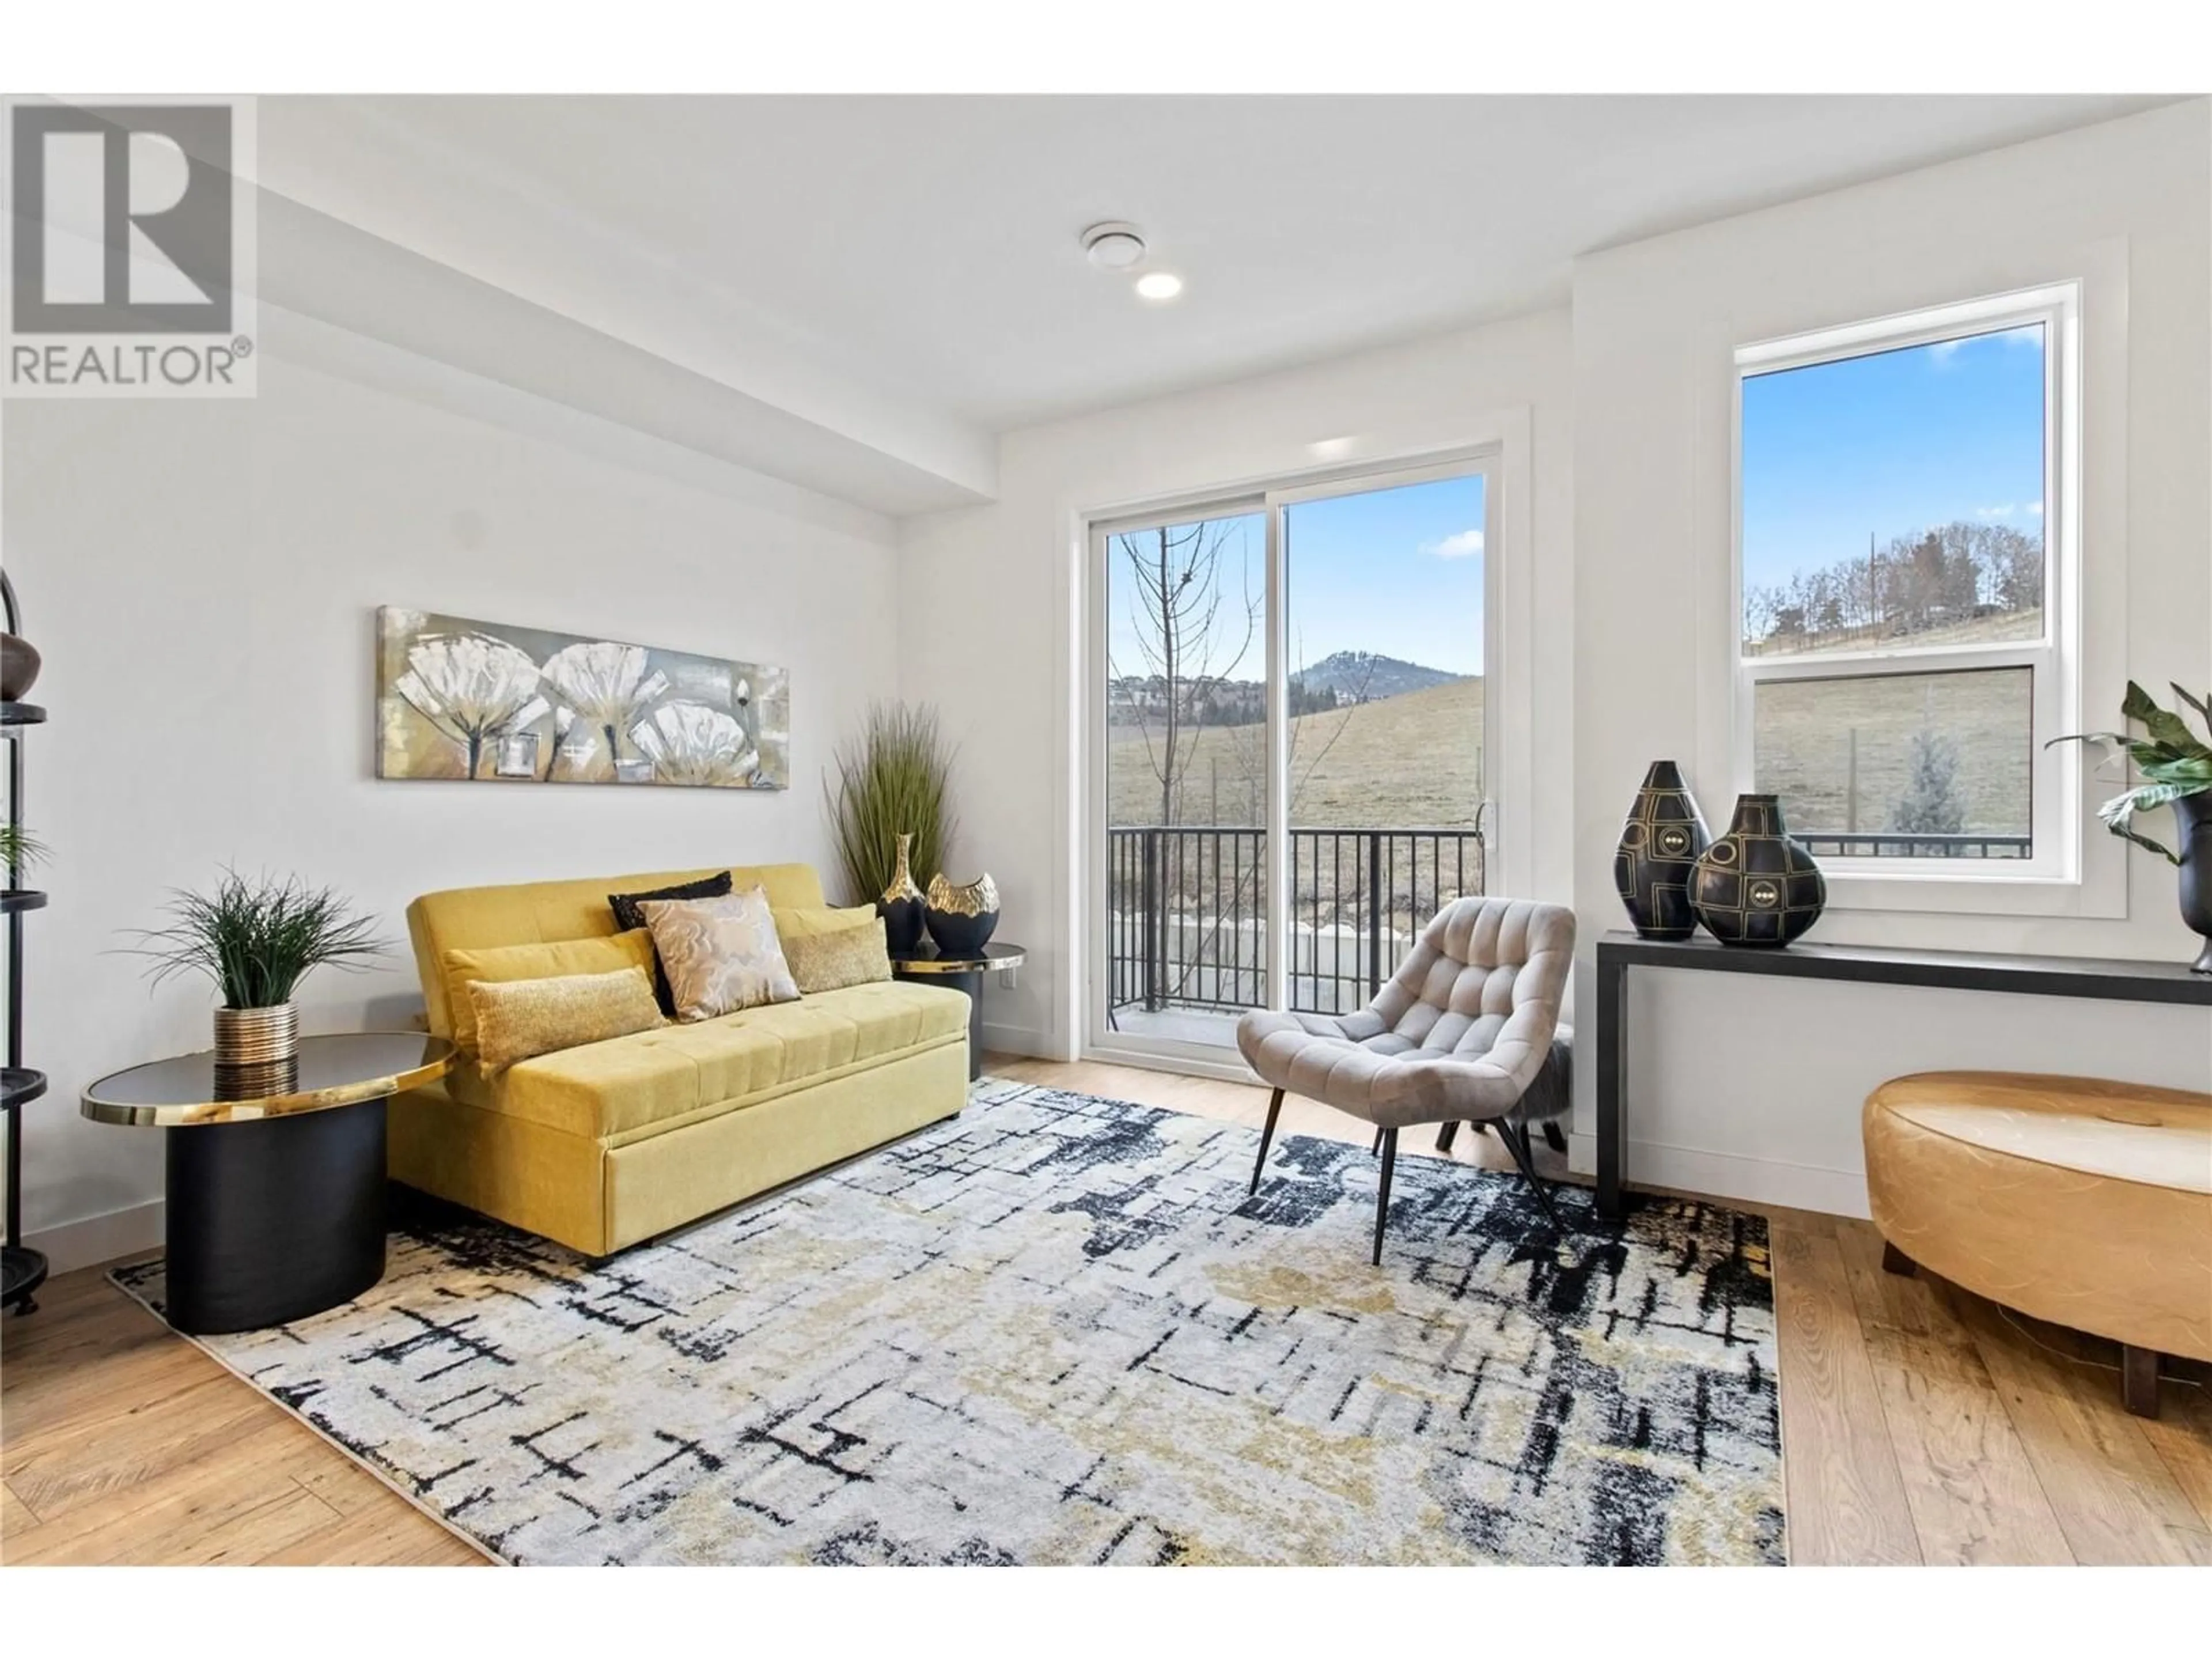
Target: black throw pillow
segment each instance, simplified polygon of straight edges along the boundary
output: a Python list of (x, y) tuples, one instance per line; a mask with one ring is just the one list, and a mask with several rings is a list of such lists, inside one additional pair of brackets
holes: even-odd
[[(619, 932), (647, 926), (641, 907), (644, 902), (660, 900), (685, 900), (729, 896), (732, 889), (732, 874), (726, 870), (714, 876), (655, 890), (608, 896)], [(654, 995), (664, 1016), (672, 1019), (676, 1016), (672, 992), (655, 948), (654, 959)]]

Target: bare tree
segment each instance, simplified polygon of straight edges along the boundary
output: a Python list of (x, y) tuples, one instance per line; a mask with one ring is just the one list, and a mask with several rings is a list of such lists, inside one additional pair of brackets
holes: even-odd
[[(1181, 820), (1184, 785), (1201, 732), (1218, 718), (1224, 690), (1250, 650), (1262, 609), (1241, 558), (1233, 568), (1227, 559), (1236, 520), (1208, 520), (1115, 535), (1112, 540), (1130, 578), (1128, 607), (1141, 679), (1127, 692), (1146, 763), (1160, 787), (1160, 824), (1174, 825)], [(1117, 683), (1127, 687), (1121, 664), (1109, 662)]]

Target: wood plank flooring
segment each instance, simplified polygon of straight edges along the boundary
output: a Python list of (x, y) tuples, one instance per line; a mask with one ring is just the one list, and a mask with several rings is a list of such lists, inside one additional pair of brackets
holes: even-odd
[[(1936, 1279), (1884, 1274), (1877, 1235), (1863, 1222), (1768, 1207), (1776, 1273), (1789, 1545), (1794, 1563), (2212, 1563), (2212, 1405), (2202, 1366), (2161, 1382), (2161, 1419), (2148, 1423), (2124, 1413), (2112, 1345), (2023, 1320)], [(483, 1557), (88, 1270), (58, 1278), (41, 1291), (39, 1313), (0, 1325), (0, 1563), (481, 1564)], [(1259, 1127), (1267, 1096), (1255, 1087), (1125, 1067), (999, 1058), (992, 1073)], [(1286, 1099), (1278, 1131), (1366, 1142), (1364, 1127), (1323, 1107)], [(1504, 1170), (1510, 1162), (1492, 1137), (1462, 1133), (1454, 1158)], [(1433, 1157), (1428, 1135), (1407, 1135), (1401, 1152)]]

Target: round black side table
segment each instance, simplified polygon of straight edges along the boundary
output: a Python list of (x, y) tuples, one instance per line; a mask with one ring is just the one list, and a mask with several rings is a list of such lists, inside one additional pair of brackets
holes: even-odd
[(991, 941), (979, 953), (958, 954), (942, 952), (933, 941), (925, 939), (913, 951), (891, 953), (890, 959), (894, 975), (902, 979), (927, 980), (963, 991), (969, 999), (969, 1025), (970, 1082), (980, 1077), (982, 1047), (981, 1010), (984, 975), (988, 973), (1013, 970), (1026, 960), (1024, 947)]
[(82, 1113), (96, 1121), (166, 1130), (167, 1319), (178, 1331), (206, 1335), (280, 1325), (348, 1301), (381, 1279), (386, 1266), (386, 1099), (446, 1075), (459, 1052), (449, 1040), (413, 1033), (373, 1032), (301, 1038), (295, 1068), (279, 1091), (246, 1099), (222, 1099), (211, 1052), (144, 1064), (100, 1079), (83, 1091)]

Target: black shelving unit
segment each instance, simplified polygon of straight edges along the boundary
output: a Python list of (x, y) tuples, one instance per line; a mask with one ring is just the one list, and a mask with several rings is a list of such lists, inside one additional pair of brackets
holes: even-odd
[[(8, 965), (6, 1065), (0, 1071), (0, 1103), (5, 1113), (5, 1246), (0, 1252), (0, 1305), (23, 1313), (35, 1311), (34, 1294), (47, 1276), (45, 1256), (21, 1245), (21, 1109), (46, 1092), (46, 1076), (23, 1065), (22, 994), (24, 920), (28, 912), (46, 907), (46, 895), (20, 887), (21, 868), (8, 867), (6, 891), (0, 893), (0, 909), (6, 920)], [(9, 823), (21, 829), (24, 793), (24, 740), (27, 728), (46, 721), (45, 708), (27, 702), (0, 702), (0, 732), (8, 745)], [(0, 600), (4, 600), (6, 629), (9, 634), (20, 634), (20, 616), (13, 587), (0, 573)]]

